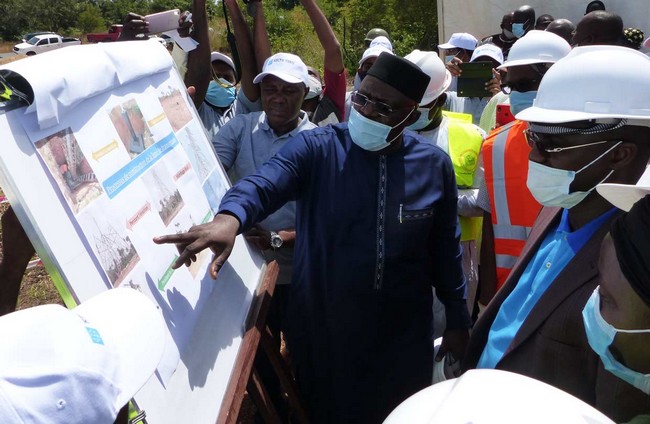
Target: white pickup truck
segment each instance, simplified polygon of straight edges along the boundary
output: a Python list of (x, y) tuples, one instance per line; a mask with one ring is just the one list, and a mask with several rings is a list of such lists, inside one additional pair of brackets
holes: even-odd
[(25, 42), (15, 45), (13, 49), (14, 53), (29, 56), (72, 45), (78, 45), (82, 43), (78, 38), (62, 37), (56, 34), (43, 34), (41, 35), (37, 35), (33, 37)]

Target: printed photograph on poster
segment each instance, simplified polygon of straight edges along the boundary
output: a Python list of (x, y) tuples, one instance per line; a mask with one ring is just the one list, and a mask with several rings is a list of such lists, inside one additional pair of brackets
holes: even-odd
[(169, 172), (164, 165), (164, 162), (160, 162), (157, 166), (153, 167), (148, 172), (143, 175), (142, 179), (146, 186), (154, 202), (154, 205), (164, 224), (168, 226), (172, 220), (184, 206), (185, 203), (178, 189), (169, 174)]
[(194, 128), (192, 125), (188, 125), (183, 131), (177, 133), (177, 137), (188, 156), (197, 175), (200, 181), (204, 181), (210, 172), (217, 166), (216, 158), (213, 151), (205, 148), (206, 143), (199, 143), (200, 137), (198, 133), (201, 129)]
[(211, 208), (214, 214), (218, 213), (219, 206), (222, 198), (228, 189), (225, 177), (222, 177), (219, 172), (213, 172), (205, 182), (202, 187)]
[(185, 102), (184, 94), (177, 88), (168, 85), (168, 90), (161, 93), (159, 100), (167, 117), (170, 122), (174, 132), (177, 132), (184, 127), (187, 123), (191, 121), (192, 116)]
[(128, 235), (125, 228), (117, 222), (113, 222), (113, 215), (97, 213), (86, 214), (82, 226), (86, 235), (87, 239), (93, 248), (105, 272), (113, 287), (119, 286), (129, 275), (140, 260), (140, 257)]
[(109, 116), (115, 127), (123, 144), (132, 158), (137, 156), (154, 143), (153, 136), (135, 99), (131, 99), (111, 109)]
[(36, 147), (73, 212), (76, 214), (82, 209), (103, 193), (102, 187), (99, 183), (93, 170), (80, 148), (76, 138), (71, 128), (68, 127), (34, 143)]

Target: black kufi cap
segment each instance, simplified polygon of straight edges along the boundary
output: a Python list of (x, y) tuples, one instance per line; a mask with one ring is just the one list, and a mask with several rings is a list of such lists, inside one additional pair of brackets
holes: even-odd
[(426, 74), (416, 65), (405, 59), (383, 51), (366, 74), (372, 76), (384, 82), (399, 91), (407, 97), (419, 103), (423, 96), (430, 81), (430, 77)]
[(650, 308), (650, 194), (634, 204), (630, 211), (613, 222), (610, 232), (615, 248), (620, 267), (624, 275), (635, 291)]

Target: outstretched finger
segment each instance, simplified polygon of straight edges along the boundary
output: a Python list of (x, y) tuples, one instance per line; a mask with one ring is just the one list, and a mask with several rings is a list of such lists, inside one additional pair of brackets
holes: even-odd
[(210, 267), (210, 273), (212, 278), (216, 280), (218, 273), (229, 257), (233, 247), (228, 247), (221, 252), (221, 253), (217, 255), (215, 254)]
[(191, 235), (188, 233), (180, 233), (176, 234), (170, 234), (161, 236), (157, 236), (153, 238), (153, 242), (157, 244), (187, 244), (191, 243), (195, 241), (196, 237), (195, 235)]

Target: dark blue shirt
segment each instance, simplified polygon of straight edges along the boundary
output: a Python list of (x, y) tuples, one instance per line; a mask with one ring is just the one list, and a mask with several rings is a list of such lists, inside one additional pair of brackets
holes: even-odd
[(457, 194), (453, 166), (445, 153), (410, 131), (405, 132), (403, 146), (390, 156), (362, 150), (350, 140), (346, 123), (299, 133), (253, 175), (243, 178), (225, 196), (219, 209), (238, 216), (242, 233), (290, 200), (297, 200), (295, 258), (288, 313), (287, 336), (299, 383), (315, 420), (325, 422), (379, 422), (405, 397), (430, 384), (432, 361), (432, 285), (446, 307), (447, 329), (469, 328), (470, 322), (465, 302), (465, 283), (461, 267), (460, 231), (457, 220)]

